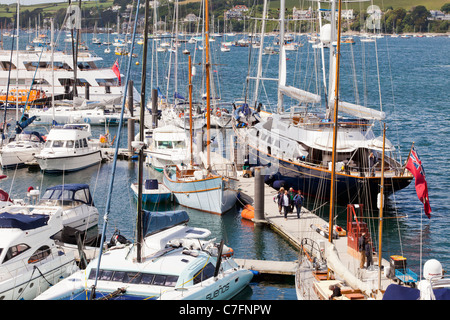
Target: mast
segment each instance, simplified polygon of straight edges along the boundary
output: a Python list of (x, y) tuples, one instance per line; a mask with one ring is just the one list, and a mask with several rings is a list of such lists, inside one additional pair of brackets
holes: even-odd
[(383, 147), (382, 154), (381, 177), (380, 194), (379, 211), (379, 243), (378, 248), (379, 246), (378, 253), (378, 290), (381, 290), (381, 272), (382, 256), (381, 258), (382, 252), (382, 239), (383, 221), (383, 217), (384, 195), (384, 185), (385, 153), (385, 142), (386, 126), (384, 122), (383, 127)]
[[(281, 85), (285, 85), (285, 66), (286, 60), (285, 62), (284, 45), (284, 41), (285, 7), (285, 0), (280, 0), (280, 27), (279, 34), (280, 40), (279, 55), (279, 70), (278, 87)], [(283, 104), (283, 95), (278, 88), (278, 99), (277, 111), (280, 112), (284, 111)]]
[(190, 165), (192, 168), (193, 164), (193, 144), (192, 115), (192, 72), (191, 57), (189, 54), (189, 66), (188, 64), (189, 70), (189, 114), (190, 128), (189, 126), (190, 134)]
[[(338, 121), (338, 114), (339, 92), (339, 80), (340, 58), (340, 49), (341, 41), (340, 43), (341, 33), (341, 0), (339, 0), (338, 21), (337, 39), (336, 60), (336, 67), (335, 90), (334, 111), (333, 134), (332, 164), (331, 182), (330, 191), (330, 201), (329, 224), (329, 242), (332, 243), (333, 241), (333, 226), (334, 212), (335, 208), (334, 203), (335, 176), (336, 152), (337, 137)], [(332, 27), (335, 22), (332, 18)], [(333, 13), (331, 17), (334, 17)], [(334, 8), (334, 4), (332, 7)]]
[(258, 55), (258, 67), (256, 81), (254, 94), (254, 98), (253, 100), (256, 108), (256, 106), (258, 97), (259, 85), (260, 79), (262, 75), (262, 55), (264, 44), (265, 23), (265, 21), (267, 13), (267, 0), (264, 0), (263, 11), (261, 30), (260, 41), (260, 49)]
[[(144, 33), (143, 55), (142, 60), (142, 73), (141, 80), (140, 119), (139, 123), (140, 125), (139, 140), (142, 144), (144, 140), (144, 131), (145, 129), (144, 124), (145, 106), (146, 78), (147, 55), (148, 49), (148, 41), (149, 7), (149, 0), (145, 0), (145, 10)], [(142, 189), (143, 171), (144, 151), (142, 145), (139, 150), (138, 159), (139, 157), (138, 176), (138, 208), (137, 231), (137, 262), (140, 263), (142, 258), (143, 226), (142, 223)], [(132, 41), (134, 43), (134, 37)], [(138, 13), (138, 8), (136, 10)]]
[[(207, 111), (206, 109), (207, 115), (207, 168), (208, 174), (211, 170), (210, 157), (210, 111), (211, 113), (210, 106), (210, 73), (209, 50), (209, 19), (208, 4), (208, 0), (205, 0), (205, 24), (204, 22), (205, 30), (205, 61), (206, 83), (206, 95)], [(285, 0), (280, 0), (283, 1)]]

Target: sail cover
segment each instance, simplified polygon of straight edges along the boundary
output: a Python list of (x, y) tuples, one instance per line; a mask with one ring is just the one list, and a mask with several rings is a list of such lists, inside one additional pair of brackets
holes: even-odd
[[(357, 117), (369, 120), (384, 120), (385, 118), (385, 112), (379, 111), (359, 105), (353, 104), (348, 102), (340, 101), (339, 102), (339, 112), (343, 112)], [(334, 99), (333, 98), (330, 105), (334, 105)]]
[(39, 214), (26, 215), (22, 214), (13, 214), (6, 212), (0, 214), (0, 228), (8, 228), (25, 230), (29, 230), (38, 228), (47, 225), (47, 222), (49, 218), (49, 215)]
[(279, 85), (279, 89), (282, 94), (302, 102), (319, 103), (320, 103), (321, 99), (320, 95), (319, 95), (302, 90), (291, 86)]
[(143, 228), (145, 236), (147, 236), (183, 223), (187, 223), (189, 221), (189, 217), (186, 211), (182, 210), (170, 211), (158, 212), (154, 212), (143, 210)]

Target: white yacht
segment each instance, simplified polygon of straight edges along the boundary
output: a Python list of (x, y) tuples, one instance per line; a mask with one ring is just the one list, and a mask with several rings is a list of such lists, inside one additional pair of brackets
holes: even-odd
[(73, 250), (58, 246), (52, 236), (61, 230), (63, 210), (57, 207), (43, 207), (38, 210), (32, 210), (23, 206), (10, 206), (3, 209), (0, 215), (0, 260), (0, 300), (31, 300), (51, 286), (79, 269), (76, 264)]
[[(79, 97), (85, 97), (87, 85), (89, 88), (89, 98), (93, 100), (104, 100), (123, 96), (123, 88), (117, 75), (112, 68), (102, 68), (97, 66), (103, 62), (102, 58), (88, 51), (79, 51), (77, 65), (78, 66), (74, 67), (73, 55), (60, 51), (55, 51), (53, 57), (53, 64), (51, 51), (44, 49), (38, 48), (33, 51), (20, 50), (18, 53), (11, 54), (10, 50), (0, 50), (0, 92), (6, 92), (8, 83), (8, 79), (18, 79), (18, 85), (19, 89), (29, 89), (33, 83), (37, 89), (41, 89), (48, 97), (66, 94), (73, 90), (74, 80), (74, 70), (77, 69), (77, 91)], [(8, 71), (11, 65), (11, 72)], [(16, 83), (11, 85), (15, 87)]]
[(33, 161), (36, 154), (39, 154), (44, 145), (44, 141), (38, 132), (23, 132), (16, 135), (14, 140), (1, 147), (0, 152), (0, 163), (3, 168), (10, 168), (19, 167), (24, 165), (28, 162)]
[(68, 227), (77, 231), (86, 232), (98, 226), (99, 213), (93, 202), (93, 201), (88, 184), (64, 184), (47, 188), (39, 201), (38, 205), (46, 207), (53, 206), (60, 206), (63, 210), (63, 227)]
[[(106, 251), (103, 255), (99, 264), (98, 258), (91, 261), (85, 270), (78, 271), (37, 297), (36, 300), (71, 300), (91, 298), (106, 300), (176, 300), (183, 299), (196, 300), (231, 299), (247, 286), (253, 276), (251, 271), (240, 268), (230, 255), (231, 250), (225, 249), (222, 242), (219, 246), (214, 239), (205, 240), (211, 233), (208, 229), (186, 226), (188, 218), (186, 211), (160, 212), (148, 212), (151, 216), (147, 235), (142, 243), (141, 262), (137, 262), (137, 246), (133, 244), (127, 244), (113, 250)], [(158, 225), (158, 229), (153, 228)]]
[(156, 170), (162, 172), (165, 165), (180, 164), (189, 160), (189, 155), (188, 148), (189, 142), (185, 130), (173, 125), (166, 125), (166, 126), (153, 129), (153, 138), (147, 150), (148, 163)]
[(67, 124), (62, 127), (56, 127), (52, 128), (47, 136), (47, 140), (44, 147), (39, 154), (35, 157), (42, 171), (50, 173), (55, 172), (65, 172), (76, 171), (96, 164), (102, 161), (100, 142), (90, 140), (91, 136), (90, 124)]

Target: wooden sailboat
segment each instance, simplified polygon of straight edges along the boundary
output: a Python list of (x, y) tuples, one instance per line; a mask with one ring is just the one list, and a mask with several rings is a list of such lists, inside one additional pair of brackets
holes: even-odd
[[(205, 66), (206, 72), (207, 132), (207, 136), (206, 167), (194, 164), (192, 155), (189, 165), (180, 166), (182, 165), (166, 166), (164, 169), (164, 183), (173, 193), (177, 201), (184, 206), (206, 212), (218, 214), (222, 214), (231, 209), (234, 205), (236, 201), (236, 191), (233, 184), (238, 180), (214, 172), (211, 166), (210, 147), (211, 138), (210, 133), (211, 120), (210, 119), (211, 110), (210, 105), (210, 73), (209, 50), (209, 31), (208, 22), (205, 22), (205, 38), (206, 60)], [(190, 118), (191, 156), (192, 154), (192, 95), (191, 68), (189, 68)], [(205, 0), (205, 20), (208, 21), (208, 5)], [(203, 142), (197, 141), (198, 145)]]

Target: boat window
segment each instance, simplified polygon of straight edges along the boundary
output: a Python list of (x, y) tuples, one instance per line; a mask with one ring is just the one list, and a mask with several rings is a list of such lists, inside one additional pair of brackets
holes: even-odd
[(154, 274), (150, 274), (147, 273), (143, 274), (141, 278), (141, 282), (139, 283), (149, 285), (153, 283), (153, 280), (155, 276)]
[(122, 282), (125, 276), (125, 272), (121, 271), (118, 271), (114, 272), (114, 277), (113, 275), (112, 281), (115, 281)]
[(79, 201), (86, 203), (89, 203), (89, 199), (88, 190), (84, 189), (83, 189), (76, 191), (74, 195), (74, 200)]
[[(112, 276), (114, 272), (115, 271), (109, 270), (101, 270), (101, 275), (99, 275), (99, 280), (102, 280), (107, 281), (111, 280)], [(95, 273), (94, 276), (95, 278)]]
[[(71, 78), (59, 78), (58, 80), (62, 86), (73, 86), (74, 80)], [(87, 80), (82, 78), (78, 78), (77, 81), (77, 86), (84, 86), (84, 85), (89, 82)]]
[(180, 149), (185, 148), (185, 142), (183, 141), (173, 141), (173, 147), (176, 149)]
[(172, 147), (172, 142), (170, 141), (158, 141), (158, 149), (171, 149)]
[(194, 284), (197, 284), (214, 276), (215, 268), (213, 264), (212, 263), (208, 263), (204, 268), (198, 271), (195, 275), (194, 280)]
[(38, 262), (42, 260), (43, 260), (50, 255), (51, 251), (51, 249), (47, 246), (42, 246), (29, 258), (28, 262), (29, 264)]
[(83, 147), (88, 147), (88, 144), (86, 138), (83, 138)]
[(4, 259), (3, 263), (19, 255), (29, 249), (31, 248), (28, 245), (24, 244), (19, 244), (9, 248)]
[(178, 280), (178, 276), (167, 276), (165, 283), (165, 286), (174, 287), (175, 287)]
[(54, 140), (52, 146), (54, 148), (58, 148), (63, 147), (64, 143), (64, 141), (58, 140)]
[(80, 148), (80, 145), (79, 140), (76, 140), (75, 143), (75, 148)]
[(2, 69), (3, 70), (8, 71), (11, 65), (11, 70), (15, 70), (16, 68), (16, 66), (14, 64), (9, 62), (10, 61), (0, 61), (0, 65)]
[(68, 141), (66, 141), (66, 148), (73, 148), (74, 144), (74, 141), (70, 140)]
[(141, 277), (142, 277), (142, 273), (136, 272), (126, 272), (125, 276), (124, 277), (123, 282), (126, 283), (136, 284), (140, 283)]
[(95, 79), (99, 86), (105, 86), (103, 87), (112, 86), (116, 86), (117, 84), (117, 78), (113, 79)]
[(167, 276), (165, 275), (155, 275), (155, 277), (153, 281), (153, 285), (156, 285), (163, 286), (166, 280)]

